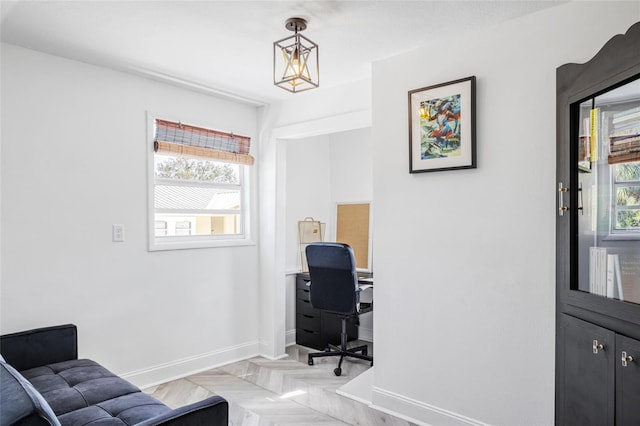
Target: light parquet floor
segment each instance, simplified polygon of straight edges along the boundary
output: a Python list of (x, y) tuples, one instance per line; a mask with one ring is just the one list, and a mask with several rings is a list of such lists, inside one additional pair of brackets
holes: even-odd
[(307, 355), (311, 349), (295, 345), (287, 348), (287, 358), (275, 361), (257, 357), (199, 373), (144, 390), (173, 408), (198, 401), (215, 394), (223, 396), (229, 403), (229, 426), (330, 426), (351, 425), (374, 426), (416, 426), (411, 423), (373, 409), (366, 404), (337, 394), (336, 390), (369, 368), (369, 362), (349, 358), (342, 362), (342, 376), (336, 377), (333, 373), (338, 357), (316, 358), (314, 367), (307, 365)]

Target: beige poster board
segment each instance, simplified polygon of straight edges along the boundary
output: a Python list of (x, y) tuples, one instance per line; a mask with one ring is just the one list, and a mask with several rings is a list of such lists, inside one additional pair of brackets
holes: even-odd
[(348, 243), (353, 248), (357, 269), (370, 271), (371, 267), (370, 208), (370, 203), (337, 203), (336, 228), (336, 242)]
[(313, 219), (312, 217), (308, 217), (304, 220), (298, 222), (299, 238), (301, 261), (301, 268), (302, 272), (308, 272), (308, 266), (306, 258), (306, 246), (311, 243), (323, 241), (322, 223)]

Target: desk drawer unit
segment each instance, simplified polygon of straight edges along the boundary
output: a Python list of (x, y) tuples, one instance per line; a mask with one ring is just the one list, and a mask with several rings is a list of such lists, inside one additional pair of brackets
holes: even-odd
[(296, 343), (305, 346), (321, 350), (325, 348), (320, 333), (321, 328), (320, 326), (321, 320), (320, 316), (314, 316), (306, 314), (297, 314), (296, 319)]
[(316, 309), (313, 308), (309, 300), (305, 300), (298, 298), (296, 300), (296, 314), (306, 314), (315, 316), (320, 317), (320, 311)]
[(309, 288), (306, 284), (308, 280), (302, 280), (297, 277), (296, 284), (296, 343), (305, 346), (321, 350), (324, 349), (325, 344), (321, 341), (321, 312), (311, 306), (309, 299)]
[[(307, 285), (309, 278), (309, 274), (297, 274), (296, 279), (296, 343), (305, 346), (320, 350), (324, 350), (331, 343), (336, 345), (340, 345), (341, 322), (340, 317), (326, 312), (323, 312), (312, 307), (309, 299), (310, 291)], [(358, 335), (357, 326), (350, 320), (347, 326), (348, 341), (357, 339)]]

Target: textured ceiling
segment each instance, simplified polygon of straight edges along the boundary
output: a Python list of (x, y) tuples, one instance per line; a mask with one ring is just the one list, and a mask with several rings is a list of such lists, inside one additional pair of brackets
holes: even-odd
[(318, 90), (369, 77), (371, 62), (427, 45), (437, 45), (433, 64), (455, 54), (455, 46), (448, 41), (457, 34), (476, 30), (562, 3), (558, 1), (54, 1), (25, 1), (1, 1), (1, 40), (5, 42), (68, 58), (190, 86), (200, 90), (232, 94), (259, 103), (267, 103), (305, 94), (291, 94), (273, 85), (273, 42), (292, 34), (284, 28), (285, 19), (295, 16), (304, 17), (310, 22), (303, 34), (319, 45), (321, 86)]

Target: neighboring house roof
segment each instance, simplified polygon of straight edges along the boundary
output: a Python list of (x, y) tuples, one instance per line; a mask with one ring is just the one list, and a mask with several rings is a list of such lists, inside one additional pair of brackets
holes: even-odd
[(171, 185), (155, 185), (155, 208), (160, 209), (191, 210), (238, 210), (240, 202), (240, 192), (226, 189), (222, 189), (199, 187), (169, 186)]

